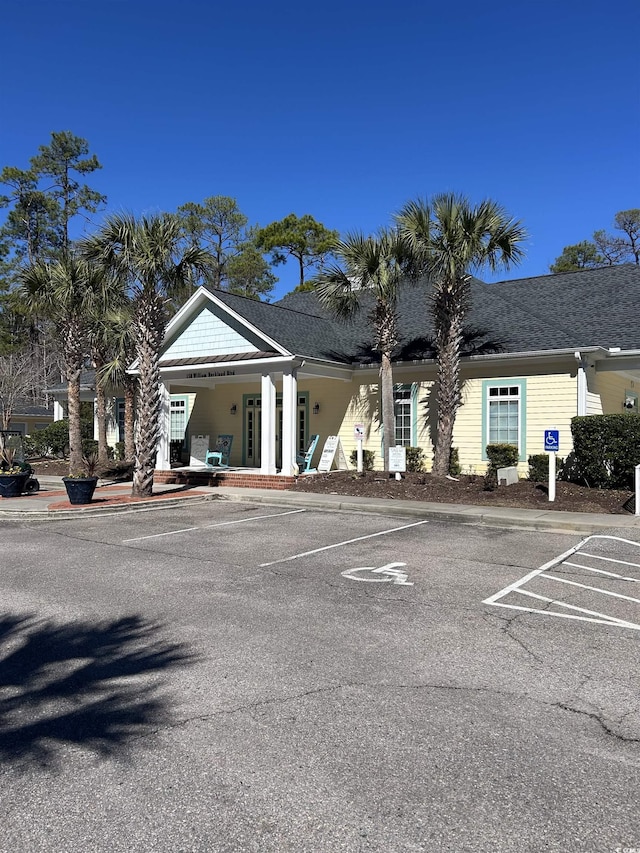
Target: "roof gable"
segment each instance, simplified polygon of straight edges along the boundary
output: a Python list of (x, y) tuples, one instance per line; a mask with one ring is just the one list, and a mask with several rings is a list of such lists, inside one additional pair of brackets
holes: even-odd
[(217, 356), (226, 354), (247, 353), (266, 348), (264, 342), (255, 335), (250, 335), (245, 329), (243, 334), (229, 318), (218, 316), (210, 305), (205, 305), (201, 309), (162, 352), (162, 359), (178, 359), (186, 357)]

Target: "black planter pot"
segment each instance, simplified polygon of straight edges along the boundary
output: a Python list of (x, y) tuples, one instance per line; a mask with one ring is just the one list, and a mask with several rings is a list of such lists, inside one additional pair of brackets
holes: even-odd
[(24, 490), (29, 476), (29, 472), (21, 472), (17, 473), (9, 474), (6, 473), (0, 474), (0, 497), (7, 498), (20, 496)]
[(70, 503), (74, 505), (91, 503), (98, 479), (97, 477), (77, 478), (67, 477), (63, 477), (63, 481), (65, 486)]

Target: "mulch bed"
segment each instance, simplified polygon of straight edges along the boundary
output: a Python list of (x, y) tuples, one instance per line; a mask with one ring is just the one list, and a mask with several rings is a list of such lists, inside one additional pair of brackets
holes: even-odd
[[(297, 480), (294, 490), (308, 492), (377, 498), (401, 499), (440, 503), (514, 507), (533, 509), (614, 514), (634, 514), (634, 494), (629, 491), (594, 489), (562, 481), (556, 483), (556, 501), (548, 502), (547, 484), (524, 480), (509, 486), (501, 486), (490, 492), (484, 489), (484, 477), (480, 475), (459, 475), (456, 481), (433, 477), (429, 474), (406, 473), (400, 481), (381, 472), (366, 472), (361, 476), (352, 471), (334, 471), (328, 474), (303, 475)], [(62, 460), (31, 462), (36, 475), (66, 476), (69, 464)], [(122, 503), (135, 502), (141, 500), (119, 495), (116, 502)], [(103, 499), (96, 498), (92, 505)], [(181, 493), (171, 493), (175, 497)]]
[(366, 472), (362, 475), (349, 471), (335, 471), (328, 474), (319, 474), (301, 477), (296, 481), (295, 490), (307, 492), (376, 498), (385, 498), (442, 503), (513, 507), (530, 509), (617, 514), (634, 514), (634, 496), (632, 492), (625, 491), (594, 489), (566, 482), (556, 482), (556, 501), (549, 502), (547, 485), (527, 480), (521, 480), (516, 484), (498, 487), (492, 491), (485, 490), (484, 476), (472, 475), (461, 475), (454, 480), (434, 477), (429, 474), (406, 473), (400, 481), (382, 472)]

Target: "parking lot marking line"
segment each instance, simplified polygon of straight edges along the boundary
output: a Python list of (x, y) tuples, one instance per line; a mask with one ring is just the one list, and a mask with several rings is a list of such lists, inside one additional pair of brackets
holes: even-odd
[(565, 584), (578, 587), (599, 593), (605, 595), (629, 601), (640, 604), (640, 599), (603, 589), (580, 583), (567, 579), (554, 576), (550, 574), (547, 574), (543, 577)]
[(516, 591), (518, 588), (548, 569), (560, 563), (568, 557), (572, 555), (577, 551), (587, 542), (589, 537), (583, 540), (579, 544), (569, 549), (559, 556), (554, 558), (538, 568), (533, 570), (527, 575), (511, 584), (483, 601), (484, 604), (496, 604), (498, 600), (513, 591)]
[(122, 540), (122, 544), (167, 536), (181, 533), (214, 528), (216, 527), (233, 525), (249, 521), (259, 520), (306, 512), (303, 508), (298, 510), (289, 511), (273, 514), (250, 517), (198, 527), (185, 528), (156, 534)]
[(635, 567), (640, 568), (640, 564), (628, 561), (620, 560), (612, 558), (589, 553), (590, 552), (580, 552), (579, 556), (587, 556), (591, 558), (614, 563), (618, 564), (631, 566)]
[(640, 630), (640, 626), (630, 623), (625, 623), (619, 620), (613, 620), (609, 618), (593, 618), (564, 613), (557, 613), (537, 608), (532, 608), (504, 603), (502, 602), (496, 602), (494, 606), (510, 609), (560, 618), (577, 620), (578, 621), (585, 621), (593, 623), (609, 625), (616, 627), (623, 627)]
[(616, 541), (631, 545), (637, 548), (640, 548), (640, 543), (637, 541), (631, 540), (621, 537), (603, 534), (593, 534), (584, 540), (583, 541), (582, 545), (593, 539), (603, 539)]
[[(611, 616), (556, 600), (521, 588), (531, 580), (539, 576), (548, 577), (557, 581), (636, 602), (639, 600), (551, 575), (543, 575), (546, 571), (563, 563), (567, 565), (577, 565), (566, 559), (576, 554), (597, 557), (580, 549), (592, 540), (600, 539), (628, 544), (640, 549), (640, 543), (619, 537), (602, 534), (594, 534), (587, 537), (577, 545), (558, 556), (486, 599), (482, 603), (500, 607), (561, 618), (566, 618), (640, 630), (640, 625)], [(559, 607), (586, 614), (581, 616), (504, 603), (500, 600), (512, 592), (552, 604)], [(605, 557), (597, 558), (627, 564), (626, 561), (620, 561)], [(593, 569), (593, 571), (609, 575), (603, 570)]]
[[(568, 561), (564, 561), (562, 565), (574, 567), (582, 569), (605, 576), (632, 582), (640, 583), (640, 578), (634, 578), (625, 576), (612, 572)], [(622, 562), (621, 560), (616, 562)]]
[(355, 538), (330, 545), (314, 549), (285, 558), (278, 560), (260, 564), (259, 567), (268, 567), (286, 562), (317, 553), (379, 536), (385, 535), (429, 523), (427, 519), (395, 528)]
[[(609, 624), (623, 625), (629, 627), (640, 629), (640, 626), (632, 622), (585, 608), (548, 597), (540, 594), (525, 590), (517, 590), (516, 592), (525, 596), (550, 603), (560, 607), (597, 617), (605, 622)], [(553, 616), (562, 615), (546, 610), (542, 612)]]

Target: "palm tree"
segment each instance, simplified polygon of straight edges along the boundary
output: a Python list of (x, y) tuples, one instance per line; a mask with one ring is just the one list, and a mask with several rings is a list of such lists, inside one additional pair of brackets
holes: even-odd
[(135, 458), (134, 424), (135, 416), (136, 378), (126, 371), (135, 359), (135, 332), (133, 324), (133, 305), (129, 301), (109, 311), (104, 318), (105, 333), (109, 340), (109, 355), (98, 374), (98, 382), (122, 388), (124, 397), (124, 460), (132, 463)]
[(132, 494), (135, 498), (152, 494), (156, 451), (159, 437), (160, 385), (159, 357), (171, 301), (188, 288), (196, 271), (205, 269), (209, 255), (195, 246), (181, 250), (182, 230), (177, 216), (162, 214), (136, 219), (130, 214), (117, 214), (108, 218), (99, 232), (82, 242), (83, 255), (108, 270), (118, 279), (127, 283), (128, 291), (134, 305), (134, 325), (138, 371), (138, 407), (137, 411), (134, 473)]
[(431, 290), (431, 305), (435, 334), (434, 339), (438, 372), (437, 401), (438, 412), (433, 474), (445, 477), (448, 473), (456, 413), (461, 404), (460, 361), (465, 319), (471, 304), (471, 272), (486, 266), (492, 271), (509, 268), (520, 261), (524, 254), (521, 244), (527, 235), (521, 223), (511, 218), (502, 207), (488, 199), (473, 207), (464, 196), (448, 193), (435, 196), (430, 203), (422, 200), (409, 201), (396, 217), (396, 222), (411, 251), (413, 275), (427, 275)]
[[(91, 359), (96, 373), (96, 419), (98, 431), (98, 460), (101, 465), (106, 465), (108, 461), (106, 410), (107, 393), (113, 386), (113, 361), (117, 361), (121, 344), (123, 310), (126, 297), (122, 288), (118, 286), (118, 282), (112, 279), (112, 288), (105, 288), (102, 298), (96, 298), (90, 308), (90, 317), (89, 336)], [(128, 327), (125, 333), (131, 337), (131, 319), (130, 314), (127, 318)], [(134, 358), (133, 347), (129, 352), (130, 357), (126, 366), (130, 365)]]
[(53, 323), (55, 335), (59, 343), (64, 366), (65, 377), (68, 383), (69, 459), (70, 474), (82, 470), (83, 459), (80, 420), (80, 378), (88, 348), (88, 318), (91, 303), (101, 291), (104, 285), (104, 277), (99, 270), (84, 260), (70, 255), (65, 259), (48, 263), (39, 262), (23, 271), (21, 275), (21, 295), (28, 310), (44, 316)]
[(373, 298), (373, 304), (369, 316), (374, 332), (374, 348), (380, 355), (380, 370), (384, 468), (389, 469), (389, 449), (395, 439), (395, 428), (392, 367), (391, 358), (398, 341), (396, 308), (399, 286), (402, 279), (406, 250), (405, 241), (397, 230), (382, 230), (378, 236), (365, 236), (360, 233), (348, 234), (345, 239), (337, 241), (332, 249), (332, 253), (340, 263), (324, 267), (316, 278), (316, 290), (319, 300), (337, 316), (344, 319), (352, 318), (362, 308), (362, 297), (369, 293)]

